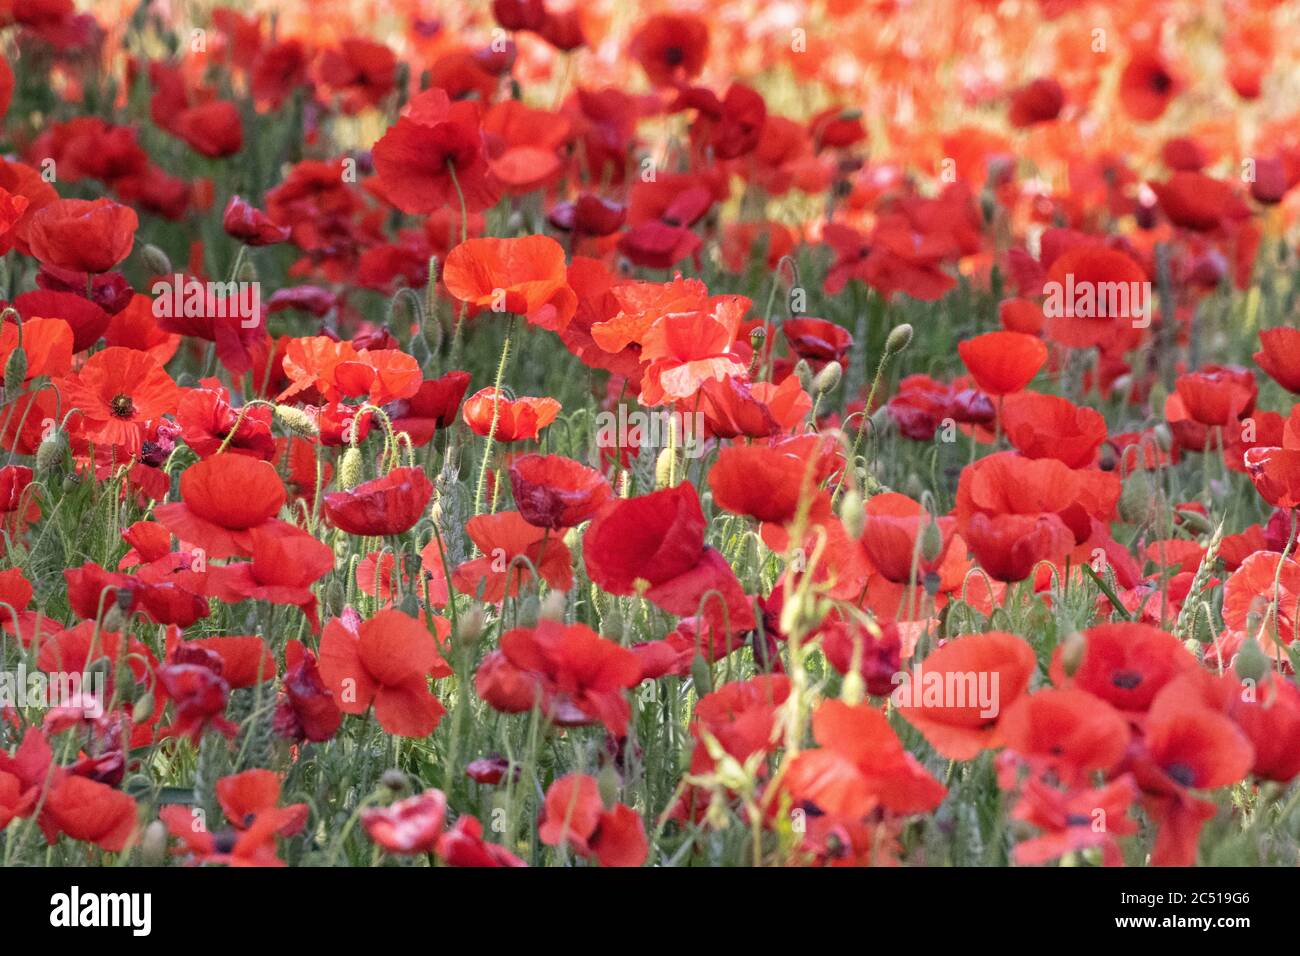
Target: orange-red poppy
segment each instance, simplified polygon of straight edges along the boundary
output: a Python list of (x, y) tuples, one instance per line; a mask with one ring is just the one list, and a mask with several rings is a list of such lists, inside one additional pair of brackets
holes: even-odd
[(463, 403), (462, 418), (474, 433), (486, 437), (490, 435), (497, 441), (504, 442), (539, 439), (540, 431), (556, 419), (561, 409), (561, 402), (549, 397), (529, 397), (509, 398), (503, 393), (499, 395), (494, 387), (488, 387), (477, 392)]
[(180, 394), (176, 384), (155, 358), (147, 353), (120, 347), (110, 347), (94, 354), (75, 372), (61, 382), (65, 406), (79, 409), (78, 427), (85, 438), (98, 444), (122, 446), (132, 453), (139, 452), (145, 423), (173, 411)]
[(539, 575), (551, 587), (564, 592), (572, 586), (572, 557), (564, 540), (547, 529), (530, 524), (519, 512), (508, 511), (475, 516), (466, 521), (466, 532), (484, 556), (462, 562), (452, 571), (451, 582), (462, 593), (481, 596), (484, 602), (498, 603), (506, 597), (518, 594), (521, 588)]
[(958, 351), (964, 363), (981, 389), (990, 395), (1005, 396), (1022, 390), (1037, 373), (1047, 359), (1047, 349), (1044, 343), (1036, 337), (1015, 332), (997, 331), (961, 341), (958, 345)]
[(577, 526), (595, 516), (613, 497), (612, 487), (601, 473), (562, 456), (525, 455), (513, 460), (510, 467), (510, 482), (516, 506), (524, 519), (535, 526), (555, 530)]
[(1300, 329), (1280, 327), (1259, 332), (1261, 348), (1253, 357), (1258, 366), (1284, 388), (1293, 393), (1300, 395)]
[(43, 263), (84, 273), (106, 273), (130, 254), (139, 218), (133, 209), (105, 198), (95, 200), (59, 199), (42, 207), (32, 215), (26, 226), (26, 240), (33, 256)]
[(222, 454), (203, 459), (190, 466), (181, 474), (180, 487), (181, 501), (159, 505), (154, 512), (156, 519), (182, 540), (202, 547), (210, 558), (248, 556), (253, 554), (250, 530), (270, 522), (287, 500), (284, 485), (274, 467), (267, 462), (241, 455)]
[(530, 323), (551, 331), (560, 331), (570, 322), (577, 308), (577, 296), (568, 284), (564, 250), (553, 238), (538, 235), (516, 238), (492, 238), (470, 239), (451, 250), (443, 269), (442, 280), (451, 296), (476, 308), (525, 316)]

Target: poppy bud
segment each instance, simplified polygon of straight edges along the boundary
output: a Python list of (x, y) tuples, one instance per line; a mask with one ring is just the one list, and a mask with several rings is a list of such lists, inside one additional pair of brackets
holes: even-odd
[(168, 833), (166, 825), (160, 820), (154, 820), (145, 828), (140, 844), (141, 863), (146, 866), (155, 867), (163, 865), (167, 858)]
[(655, 482), (656, 490), (661, 490), (666, 488), (670, 485), (671, 481), (675, 450), (671, 448), (664, 448), (657, 457), (655, 467)]
[(1130, 524), (1142, 524), (1148, 516), (1151, 508), (1153, 492), (1150, 481), (1145, 472), (1139, 471), (1129, 476), (1124, 482), (1118, 505), (1119, 514), (1124, 522)]
[(811, 368), (805, 359), (800, 359), (796, 364), (794, 368), (794, 372), (799, 381), (802, 388), (806, 393), (812, 394), (813, 390), (813, 379)]
[(1167, 453), (1172, 449), (1173, 443), (1172, 433), (1166, 424), (1162, 423), (1157, 425), (1152, 429), (1152, 433), (1160, 450)]
[(1209, 533), (1212, 529), (1209, 519), (1198, 511), (1176, 509), (1176, 516), (1184, 527), (1192, 533), (1197, 535)]
[(1087, 648), (1087, 640), (1082, 633), (1076, 631), (1067, 636), (1062, 644), (1061, 663), (1066, 677), (1072, 677), (1077, 671), (1083, 662)]
[(702, 696), (712, 692), (713, 685), (711, 668), (701, 653), (697, 651), (692, 660), (691, 673), (697, 695)]
[(534, 595), (529, 595), (517, 600), (516, 609), (516, 623), (522, 627), (531, 627), (537, 624), (540, 614), (540, 600)]
[(844, 678), (842, 685), (840, 697), (841, 701), (851, 707), (856, 707), (864, 701), (866, 689), (865, 683), (859, 671), (851, 668)]
[(319, 433), (319, 428), (309, 415), (301, 409), (289, 405), (277, 404), (274, 410), (274, 417), (280, 424), (304, 438), (315, 438)]
[(539, 617), (543, 619), (550, 620), (563, 621), (567, 605), (567, 597), (565, 593), (557, 590), (550, 590), (540, 604)]
[(5, 363), (3, 373), (6, 401), (11, 401), (15, 399), (21, 390), (26, 379), (27, 371), (29, 366), (25, 349), (21, 345), (14, 348)]
[(475, 648), (483, 636), (485, 628), (484, 613), (480, 605), (474, 605), (459, 615), (457, 620), (456, 639), (468, 648)]
[(865, 513), (861, 493), (855, 489), (849, 488), (841, 499), (839, 515), (849, 537), (854, 539), (861, 538), (865, 525)]
[(353, 445), (346, 449), (341, 459), (339, 467), (339, 487), (345, 491), (350, 490), (360, 484), (363, 479), (363, 464), (360, 450)]
[(814, 377), (812, 384), (815, 395), (829, 392), (836, 388), (842, 377), (842, 366), (837, 362), (830, 362)]
[(913, 327), (907, 322), (892, 329), (885, 343), (885, 352), (888, 357), (901, 352), (909, 346), (913, 336)]
[(67, 446), (66, 437), (62, 430), (55, 429), (41, 441), (37, 449), (35, 459), (37, 472), (41, 474), (48, 474), (62, 461), (65, 450)]
[(920, 540), (921, 557), (928, 565), (938, 560), (943, 550), (943, 536), (936, 522), (932, 519), (923, 529)]
[(380, 781), (381, 785), (396, 794), (405, 792), (409, 786), (409, 780), (406, 774), (402, 770), (395, 768), (391, 768), (383, 772)]
[(147, 269), (154, 275), (169, 275), (173, 273), (173, 266), (167, 254), (159, 247), (151, 243), (144, 245), (141, 251), (141, 257)]
[(1252, 680), (1257, 682), (1263, 679), (1271, 672), (1271, 661), (1264, 653), (1257, 641), (1252, 637), (1246, 639), (1242, 644), (1233, 662), (1234, 670), (1238, 677), (1244, 680)]
[(147, 691), (134, 702), (131, 713), (132, 723), (137, 725), (145, 722), (150, 718), (153, 712), (155, 704), (155, 699), (152, 691)]
[(1208, 615), (1198, 614), (1194, 617), (1193, 636), (1197, 643), (1204, 645), (1210, 644), (1214, 642), (1216, 636), (1212, 621)]
[(603, 805), (608, 808), (613, 807), (618, 801), (618, 792), (622, 782), (617, 771), (612, 764), (607, 763), (600, 771), (597, 776), (598, 789)]
[(249, 258), (245, 256), (235, 277), (237, 281), (244, 283), (255, 283), (259, 279), (255, 263)]

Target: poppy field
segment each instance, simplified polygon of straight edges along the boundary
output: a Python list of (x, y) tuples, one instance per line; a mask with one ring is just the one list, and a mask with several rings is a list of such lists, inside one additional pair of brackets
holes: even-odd
[(1300, 111), (1300, 6), (1278, 0), (675, 0), (316, 0), (165, 3), (116, 0), (0, 0), (0, 863), (6, 866), (694, 867), (1295, 865), (1300, 862)]

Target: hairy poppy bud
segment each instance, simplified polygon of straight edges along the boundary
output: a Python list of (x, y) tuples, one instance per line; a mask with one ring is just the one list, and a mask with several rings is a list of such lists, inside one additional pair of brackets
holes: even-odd
[(913, 336), (913, 328), (909, 323), (904, 323), (891, 330), (885, 344), (885, 352), (888, 357), (901, 352), (909, 346)]
[(173, 265), (167, 254), (160, 248), (153, 244), (145, 244), (141, 251), (141, 257), (147, 269), (155, 275), (169, 275), (173, 273)]
[(3, 374), (5, 386), (5, 397), (7, 401), (12, 401), (20, 392), (25, 381), (29, 365), (25, 349), (20, 345), (13, 349), (5, 363)]
[(855, 707), (862, 703), (865, 698), (866, 690), (865, 683), (859, 671), (851, 668), (844, 678), (842, 685), (840, 697), (841, 701), (851, 707)]
[(476, 647), (483, 635), (485, 628), (485, 617), (481, 606), (475, 605), (460, 614), (457, 620), (456, 638), (467, 648)]
[(363, 464), (360, 450), (354, 446), (350, 446), (345, 451), (340, 461), (339, 470), (339, 487), (345, 491), (350, 490), (360, 484), (363, 479)]
[(712, 674), (709, 664), (701, 653), (697, 652), (692, 659), (691, 673), (698, 697), (712, 692), (713, 687)]
[(275, 419), (283, 426), (303, 437), (310, 438), (316, 437), (319, 433), (318, 427), (309, 415), (301, 409), (286, 405), (280, 404), (275, 406), (274, 415)]
[(849, 537), (854, 539), (861, 538), (865, 525), (865, 513), (861, 493), (855, 489), (849, 488), (841, 500), (839, 514), (841, 520)]
[(395, 793), (401, 793), (406, 791), (409, 786), (409, 779), (405, 773), (401, 770), (396, 768), (391, 768), (383, 772), (380, 781), (382, 786)]
[(841, 380), (843, 371), (841, 365), (837, 362), (830, 362), (815, 376), (812, 382), (813, 394), (820, 394), (829, 392), (836, 388)]
[(1212, 525), (1206, 516), (1197, 511), (1176, 509), (1176, 516), (1184, 527), (1191, 532), (1198, 535), (1209, 533), (1212, 529)]
[(920, 541), (921, 557), (928, 564), (937, 561), (943, 550), (943, 536), (936, 522), (932, 519), (925, 527), (922, 532)]
[(160, 820), (154, 820), (145, 828), (140, 844), (141, 863), (146, 866), (156, 867), (164, 864), (167, 858), (168, 832), (166, 825)]
[(551, 590), (546, 595), (539, 606), (539, 617), (543, 619), (561, 621), (563, 620), (567, 605), (567, 596), (563, 591)]
[(1234, 670), (1238, 677), (1244, 680), (1252, 680), (1257, 682), (1265, 678), (1271, 670), (1271, 662), (1255, 639), (1251, 637), (1243, 642), (1234, 660)]
[(1124, 522), (1130, 524), (1139, 524), (1146, 520), (1151, 510), (1153, 491), (1150, 481), (1145, 472), (1138, 471), (1132, 474), (1124, 482), (1118, 505), (1119, 514)]
[(618, 801), (618, 792), (622, 782), (617, 771), (611, 763), (606, 763), (597, 776), (598, 791), (604, 806), (608, 808), (614, 806)]
[(1161, 451), (1166, 453), (1170, 452), (1173, 446), (1173, 438), (1172, 433), (1166, 424), (1162, 423), (1153, 427), (1152, 432), (1157, 445)]
[(48, 474), (62, 461), (67, 445), (66, 436), (62, 430), (54, 429), (42, 440), (37, 449), (35, 459), (37, 472), (41, 474)]
[(1087, 640), (1082, 633), (1076, 631), (1067, 636), (1062, 645), (1061, 661), (1064, 672), (1067, 677), (1074, 675), (1083, 662), (1087, 648)]
[(805, 359), (800, 359), (796, 364), (794, 368), (794, 372), (799, 381), (801, 386), (806, 393), (813, 394), (813, 378), (810, 365)]
[(666, 489), (671, 483), (673, 465), (675, 451), (671, 448), (664, 448), (657, 457), (655, 467), (655, 480), (656, 490)]
[(151, 716), (154, 710), (155, 702), (154, 696), (152, 692), (146, 692), (133, 703), (131, 714), (132, 723), (137, 725), (146, 722)]

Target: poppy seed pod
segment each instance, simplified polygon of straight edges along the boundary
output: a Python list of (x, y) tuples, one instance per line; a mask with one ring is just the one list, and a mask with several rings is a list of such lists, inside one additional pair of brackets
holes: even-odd
[(1209, 533), (1212, 529), (1212, 525), (1209, 519), (1199, 512), (1190, 510), (1176, 510), (1176, 516), (1181, 524), (1191, 532), (1198, 535)]
[(899, 353), (908, 347), (913, 337), (913, 327), (907, 322), (892, 329), (885, 342), (885, 352), (888, 357)]
[(854, 539), (861, 538), (865, 525), (865, 511), (862, 497), (860, 491), (850, 487), (845, 493), (840, 503), (839, 516), (849, 537)]

